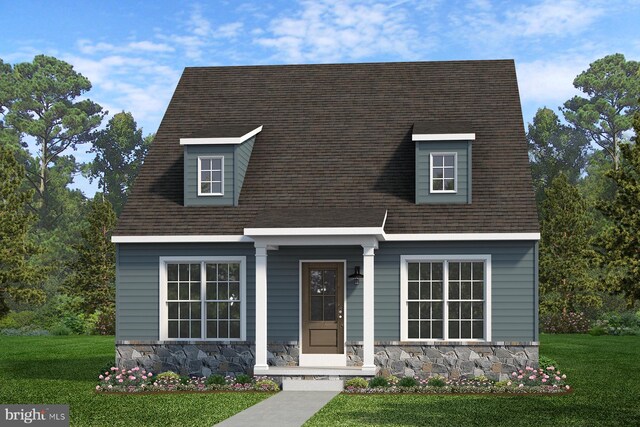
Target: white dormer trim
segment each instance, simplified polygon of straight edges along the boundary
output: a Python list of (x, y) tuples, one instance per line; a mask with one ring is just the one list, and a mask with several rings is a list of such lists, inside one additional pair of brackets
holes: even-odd
[(206, 138), (180, 138), (180, 145), (211, 145), (232, 144), (237, 145), (242, 143), (261, 132), (263, 127), (262, 125), (240, 137), (228, 137)]
[(476, 139), (476, 133), (447, 133), (445, 134), (412, 134), (412, 140), (415, 141), (467, 141)]

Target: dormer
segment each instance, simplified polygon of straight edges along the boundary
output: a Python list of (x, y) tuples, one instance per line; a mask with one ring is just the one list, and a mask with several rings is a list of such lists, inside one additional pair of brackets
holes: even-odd
[(180, 139), (180, 145), (184, 146), (184, 206), (237, 206), (245, 175), (255, 140), (257, 135), (262, 129), (262, 125), (245, 125), (243, 126), (219, 126), (205, 128), (193, 133), (188, 137)]
[(423, 121), (414, 123), (412, 137), (415, 144), (415, 196), (416, 204), (443, 203), (471, 203), (472, 161), (472, 141), (476, 139), (470, 123), (461, 122)]

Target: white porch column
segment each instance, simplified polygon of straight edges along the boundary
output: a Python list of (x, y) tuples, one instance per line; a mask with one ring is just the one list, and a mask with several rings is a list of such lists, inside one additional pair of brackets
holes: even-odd
[(255, 358), (254, 373), (268, 370), (267, 359), (267, 250), (266, 246), (260, 246), (256, 245), (256, 261), (255, 266), (256, 270), (255, 277), (256, 282), (255, 301)]
[(374, 361), (374, 251), (377, 246), (367, 246), (363, 245), (363, 322), (363, 371), (367, 371), (375, 373), (376, 367)]

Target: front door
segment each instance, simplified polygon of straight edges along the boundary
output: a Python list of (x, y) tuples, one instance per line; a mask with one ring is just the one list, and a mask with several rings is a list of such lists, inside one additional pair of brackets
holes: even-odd
[(344, 263), (324, 262), (302, 263), (302, 354), (343, 354), (344, 350)]

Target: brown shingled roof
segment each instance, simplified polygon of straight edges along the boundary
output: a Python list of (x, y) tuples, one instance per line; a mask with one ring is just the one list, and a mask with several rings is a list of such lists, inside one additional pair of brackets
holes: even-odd
[[(385, 233), (460, 233), (539, 232), (514, 64), (512, 60), (478, 61), (220, 67), (186, 68), (178, 85), (118, 224), (115, 235), (164, 235), (243, 234), (243, 228), (261, 222), (257, 217), (262, 210), (303, 209), (319, 207), (323, 209), (376, 208), (388, 210)], [(264, 125), (262, 132), (257, 136), (239, 200), (239, 206), (183, 207), (183, 150), (178, 141), (206, 128), (220, 126), (243, 128), (256, 122)], [(413, 123), (426, 122), (469, 123), (476, 135), (472, 154), (473, 204), (415, 204), (415, 145), (411, 137)]]

